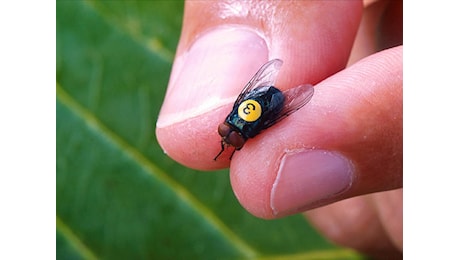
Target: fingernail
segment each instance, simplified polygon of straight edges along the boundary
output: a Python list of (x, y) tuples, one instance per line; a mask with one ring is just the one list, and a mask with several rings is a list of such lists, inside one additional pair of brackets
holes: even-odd
[(262, 64), (268, 61), (268, 49), (265, 40), (255, 31), (245, 27), (217, 27), (205, 33), (198, 38), (187, 51), (176, 57), (171, 75), (167, 92), (156, 127), (164, 127), (210, 111), (225, 104), (231, 103)]
[(304, 150), (288, 152), (282, 158), (278, 172), (272, 188), (270, 201), (272, 210), (275, 216), (283, 216), (303, 211), (333, 197), (345, 192), (352, 184), (354, 168), (351, 162), (345, 157), (339, 153), (322, 150)]

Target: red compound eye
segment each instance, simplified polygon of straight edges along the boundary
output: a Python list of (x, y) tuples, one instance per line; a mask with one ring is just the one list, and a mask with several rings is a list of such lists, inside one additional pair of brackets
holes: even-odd
[(227, 139), (227, 140), (230, 145), (234, 146), (236, 150), (238, 150), (242, 148), (245, 142), (245, 140), (240, 134), (235, 131), (231, 131), (228, 136)]
[(227, 124), (223, 123), (222, 123), (220, 124), (219, 124), (218, 128), (218, 132), (221, 137), (226, 137), (232, 130)]

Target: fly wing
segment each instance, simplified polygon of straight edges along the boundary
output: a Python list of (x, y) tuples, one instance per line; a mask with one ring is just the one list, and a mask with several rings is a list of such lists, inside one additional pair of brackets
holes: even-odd
[(244, 98), (248, 93), (257, 88), (267, 86), (274, 86), (274, 84), (280, 69), (283, 63), (283, 61), (279, 59), (275, 59), (270, 61), (263, 65), (247, 84), (242, 91), (235, 102), (235, 104), (239, 104)]
[(310, 84), (304, 84), (290, 89), (283, 92), (284, 98), (285, 98), (283, 107), (282, 111), (278, 114), (279, 115), (266, 123), (264, 128), (268, 128), (301, 108), (308, 103), (311, 99), (314, 93), (314, 87)]

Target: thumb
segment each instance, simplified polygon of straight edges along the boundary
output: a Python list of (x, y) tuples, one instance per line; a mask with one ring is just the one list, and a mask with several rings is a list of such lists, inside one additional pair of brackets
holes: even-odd
[(264, 132), (263, 138), (258, 136), (246, 144), (244, 148), (234, 156), (231, 168), (231, 180), (233, 189), (241, 204), (254, 215), (265, 218), (272, 218), (300, 212), (354, 196), (393, 189), (402, 187), (402, 46), (377, 53), (336, 74), (315, 86), (315, 95), (310, 103), (283, 121)]
[[(172, 71), (168, 88), (157, 123), (156, 133), (159, 143), (167, 154), (178, 162), (190, 167), (200, 169), (217, 169), (229, 166), (229, 159), (213, 160), (220, 149), (220, 137), (217, 132), (217, 127), (231, 110), (231, 105), (248, 81), (260, 67), (270, 59), (277, 58), (282, 59), (284, 63), (277, 81), (277, 87), (282, 90), (306, 83), (316, 83), (345, 67), (354, 38), (359, 24), (362, 5), (361, 1), (263, 1), (186, 1), (183, 28)], [(220, 158), (230, 158), (228, 153)]]

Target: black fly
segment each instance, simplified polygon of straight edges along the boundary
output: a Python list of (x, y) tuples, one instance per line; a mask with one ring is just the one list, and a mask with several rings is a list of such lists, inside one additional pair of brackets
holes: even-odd
[(299, 109), (310, 101), (314, 92), (312, 85), (306, 84), (282, 92), (274, 86), (275, 81), (283, 62), (279, 59), (275, 59), (264, 64), (248, 83), (239, 95), (235, 102), (232, 110), (223, 123), (218, 126), (218, 133), (222, 137), (221, 146), (221, 150), (214, 159), (215, 160), (219, 157), (224, 150), (226, 145), (235, 147), (230, 159), (235, 151), (241, 149), (248, 138), (252, 138), (264, 130), (275, 124)]

